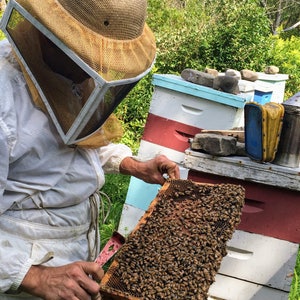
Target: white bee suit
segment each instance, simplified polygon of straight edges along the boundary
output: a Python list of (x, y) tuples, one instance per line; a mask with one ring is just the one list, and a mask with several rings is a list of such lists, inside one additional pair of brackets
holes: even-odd
[[(88, 150), (77, 147), (72, 148), (64, 145), (55, 128), (49, 120), (47, 115), (33, 105), (25, 80), (11, 52), (11, 47), (7, 41), (3, 39), (0, 44), (0, 162), (0, 299), (39, 299), (25, 294), (18, 294), (18, 288), (30, 266), (36, 264), (42, 264), (52, 266), (63, 265), (74, 261), (92, 259), (98, 249), (91, 253), (91, 249), (95, 243), (95, 234), (87, 236), (93, 222), (93, 216), (98, 213), (99, 199), (95, 196), (91, 206), (91, 197), (104, 183), (104, 172), (118, 172), (120, 162), (124, 157), (132, 155), (130, 149), (124, 145), (110, 144), (97, 150)], [(53, 259), (49, 259), (53, 253)]]

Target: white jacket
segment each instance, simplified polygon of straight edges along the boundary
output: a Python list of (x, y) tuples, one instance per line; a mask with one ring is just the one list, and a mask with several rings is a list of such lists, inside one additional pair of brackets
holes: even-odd
[(65, 146), (59, 136), (54, 126), (43, 112), (35, 107), (32, 102), (23, 76), (11, 52), (11, 48), (7, 40), (2, 40), (0, 45), (0, 190), (0, 300), (6, 291), (10, 293), (17, 290), (25, 275), (32, 264), (45, 263), (50, 252), (54, 251), (54, 258), (46, 264), (51, 265), (61, 265), (75, 260), (88, 259), (88, 244), (86, 236), (91, 222), (89, 196), (104, 185), (104, 172), (118, 172), (120, 162), (124, 157), (132, 155), (130, 149), (124, 145), (111, 144), (95, 151)]

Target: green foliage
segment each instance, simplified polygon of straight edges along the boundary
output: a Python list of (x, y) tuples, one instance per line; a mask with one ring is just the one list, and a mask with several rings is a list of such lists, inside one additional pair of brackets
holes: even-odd
[[(206, 54), (207, 64), (219, 70), (223, 71), (227, 68), (233, 68), (239, 70), (246, 68), (258, 71), (260, 71), (265, 62), (267, 55), (266, 49), (268, 49), (270, 43), (269, 38), (270, 33), (269, 28), (269, 21), (265, 15), (263, 9), (259, 7), (255, 1), (250, 1), (244, 0), (242, 1), (221, 1), (213, 8), (214, 12), (215, 26), (207, 28), (204, 37), (206, 41), (204, 49)], [(200, 48), (203, 52), (203, 47), (201, 44)]]
[(107, 182), (101, 190), (101, 192), (105, 193), (109, 197), (110, 201), (108, 201), (105, 197), (101, 197), (104, 203), (104, 211), (109, 213), (105, 223), (102, 216), (100, 219), (100, 226), (101, 246), (101, 250), (112, 235), (115, 230), (117, 230), (121, 215), (122, 210), (126, 197), (128, 187), (130, 178), (131, 177), (119, 174), (108, 174), (104, 177), (106, 177), (106, 182)]
[[(271, 22), (271, 29), (273, 33), (278, 32), (278, 27), (282, 27), (288, 29), (294, 25), (299, 21), (300, 10), (300, 6), (298, 0), (262, 0), (260, 1), (265, 7), (266, 13)], [(295, 27), (294, 29), (286, 31), (286, 37), (290, 37), (291, 35), (300, 36), (300, 27)]]
[(299, 249), (296, 264), (294, 272), (294, 275), (291, 288), (289, 295), (289, 300), (299, 300), (300, 298), (300, 247)]
[(164, 1), (150, 0), (148, 23), (156, 35), (157, 49), (157, 57), (156, 66), (158, 73), (172, 73), (177, 74), (187, 67), (192, 67), (196, 69), (202, 68), (198, 60), (198, 46), (201, 40), (201, 34), (202, 29), (205, 25), (205, 17), (201, 1), (194, 0), (186, 1)]
[[(4, 39), (5, 35), (4, 35), (3, 31), (0, 30), (0, 40)], [(0, 10), (0, 20), (2, 16), (3, 15), (3, 11)]]
[(156, 66), (158, 73), (180, 73), (185, 67), (192, 67), (196, 69), (202, 68), (198, 60), (199, 56), (198, 46), (201, 40), (201, 33), (206, 22), (206, 18), (201, 1), (196, 0), (184, 1), (165, 1), (149, 0), (149, 10), (148, 23), (156, 35), (157, 49), (157, 57)]
[(280, 72), (289, 75), (289, 80), (286, 81), (285, 98), (288, 98), (296, 93), (300, 91), (300, 37), (291, 36), (290, 38), (286, 39), (282, 39), (279, 34), (273, 37), (273, 46), (269, 52), (269, 56), (268, 65), (275, 65), (280, 68)]
[(201, 70), (207, 67), (212, 67), (224, 72), (225, 68), (233, 68), (239, 70), (246, 68), (261, 71), (261, 65), (265, 63), (267, 55), (266, 49), (268, 49), (270, 42), (270, 24), (264, 10), (258, 5), (257, 1), (250, 1), (246, 0), (238, 1), (209, 1), (205, 2), (197, 0), (183, 1), (176, 0), (159, 2), (156, 0), (149, 0), (149, 13), (148, 22), (150, 26), (154, 31), (157, 39), (158, 55), (156, 66), (160, 73), (180, 73), (185, 68), (192, 68)]

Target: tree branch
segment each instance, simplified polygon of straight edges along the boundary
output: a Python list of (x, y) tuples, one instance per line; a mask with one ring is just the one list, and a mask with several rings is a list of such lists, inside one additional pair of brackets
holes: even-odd
[(299, 26), (300, 26), (300, 21), (291, 26), (283, 30), (284, 32), (287, 31), (291, 30)]

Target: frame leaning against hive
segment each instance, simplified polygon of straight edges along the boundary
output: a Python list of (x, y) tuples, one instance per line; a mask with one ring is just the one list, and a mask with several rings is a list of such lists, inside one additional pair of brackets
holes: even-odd
[(100, 289), (104, 299), (134, 300), (143, 299), (185, 299), (207, 299), (209, 287), (214, 281), (223, 257), (227, 254), (226, 249), (226, 242), (231, 238), (234, 231), (239, 223), (245, 195), (244, 188), (238, 185), (230, 184), (201, 184), (179, 179), (180, 180), (168, 180), (163, 186), (135, 228), (130, 234), (100, 283)]

